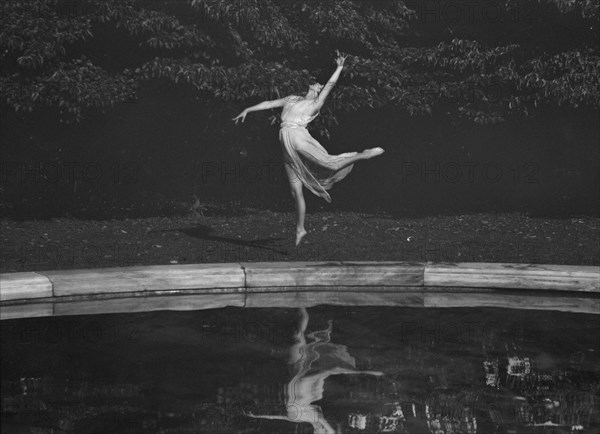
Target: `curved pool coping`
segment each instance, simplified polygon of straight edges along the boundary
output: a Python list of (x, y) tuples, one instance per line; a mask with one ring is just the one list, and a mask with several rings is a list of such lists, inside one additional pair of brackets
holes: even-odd
[(338, 305), (427, 307), (432, 308), (465, 307), (489, 307), (550, 310), (600, 314), (600, 266), (587, 266), (498, 263), (370, 262), (352, 261), (331, 261), (327, 262), (257, 262), (144, 266), (6, 273), (0, 274), (0, 319), (89, 314), (120, 313), (161, 310), (193, 310), (228, 307), (307, 307), (322, 304)]

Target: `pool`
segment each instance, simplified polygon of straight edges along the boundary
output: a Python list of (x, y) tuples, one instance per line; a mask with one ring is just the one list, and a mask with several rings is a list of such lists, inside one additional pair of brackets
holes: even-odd
[(600, 431), (600, 319), (598, 315), (538, 310), (523, 310), (487, 307), (459, 308), (321, 306), (305, 308), (226, 308), (202, 310), (78, 315), (2, 320), (2, 432), (169, 433), (304, 433), (317, 432), (372, 433), (376, 432), (423, 433), (596, 433)]

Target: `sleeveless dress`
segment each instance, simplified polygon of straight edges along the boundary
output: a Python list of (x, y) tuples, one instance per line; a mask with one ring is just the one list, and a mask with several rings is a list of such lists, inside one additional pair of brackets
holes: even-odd
[[(284, 156), (284, 163), (293, 169), (296, 176), (311, 192), (331, 203), (331, 198), (327, 190), (331, 189), (335, 183), (346, 177), (352, 170), (353, 164), (342, 167), (349, 157), (354, 156), (358, 152), (351, 152), (338, 155), (330, 155), (322, 145), (310, 135), (306, 127), (309, 123), (317, 117), (319, 113), (313, 115), (284, 120), (285, 106), (282, 115), (279, 136)], [(297, 97), (297, 99), (290, 99), (287, 104), (292, 104), (303, 98)]]

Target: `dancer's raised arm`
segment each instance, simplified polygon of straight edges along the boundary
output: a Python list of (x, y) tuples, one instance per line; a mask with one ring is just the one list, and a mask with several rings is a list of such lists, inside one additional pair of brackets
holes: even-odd
[(338, 56), (336, 60), (337, 65), (336, 69), (330, 78), (327, 83), (318, 95), (317, 100), (319, 110), (323, 105), (326, 99), (333, 87), (337, 82), (343, 68), (344, 62), (347, 56), (343, 56), (338, 52)]
[(236, 124), (241, 117), (241, 121), (244, 122), (246, 115), (250, 112), (265, 110), (279, 107), (283, 107), (286, 101), (285, 97), (280, 99), (269, 101), (264, 101), (260, 103), (253, 106), (247, 108), (242, 111), (239, 115), (232, 119)]

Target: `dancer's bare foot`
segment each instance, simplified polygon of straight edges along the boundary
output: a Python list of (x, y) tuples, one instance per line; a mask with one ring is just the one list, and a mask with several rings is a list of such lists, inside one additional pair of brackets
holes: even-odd
[(363, 156), (364, 154), (366, 158), (369, 159), (382, 154), (383, 152), (384, 154), (384, 149), (380, 147), (374, 147), (376, 148), (367, 149), (363, 151)]
[(295, 245), (298, 246), (303, 238), (307, 233), (306, 230), (302, 229), (297, 229), (296, 236), (296, 240)]

